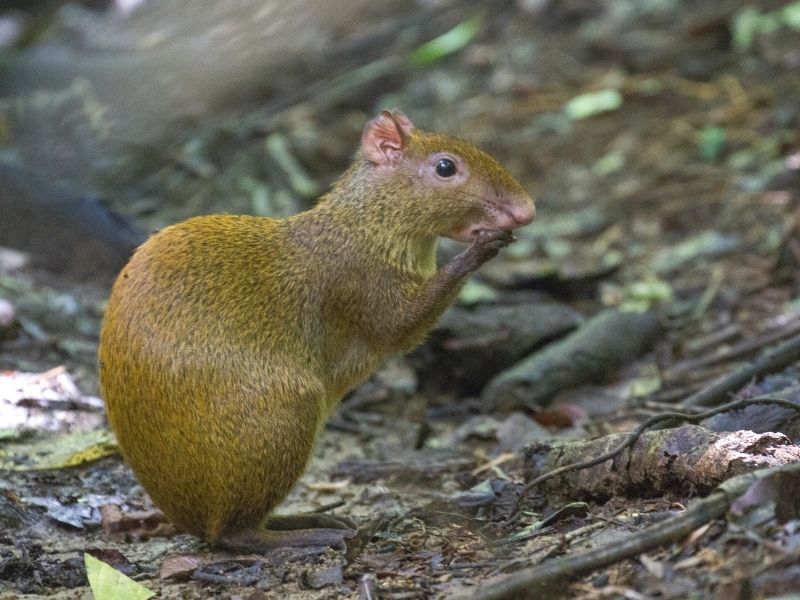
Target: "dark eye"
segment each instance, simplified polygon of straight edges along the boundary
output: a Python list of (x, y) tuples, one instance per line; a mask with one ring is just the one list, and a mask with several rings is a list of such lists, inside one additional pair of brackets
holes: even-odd
[(456, 174), (456, 166), (453, 160), (446, 158), (441, 158), (436, 162), (435, 167), (435, 171), (437, 175), (443, 178), (447, 178), (451, 177)]

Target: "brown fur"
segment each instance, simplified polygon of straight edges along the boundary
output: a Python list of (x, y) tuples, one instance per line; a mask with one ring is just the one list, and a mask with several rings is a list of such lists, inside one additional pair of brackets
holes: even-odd
[[(141, 246), (115, 282), (101, 334), (99, 357), (101, 385), (111, 423), (126, 458), (155, 503), (179, 526), (212, 542), (223, 534), (255, 526), (283, 499), (302, 472), (313, 449), (314, 440), (330, 412), (346, 392), (369, 375), (386, 355), (416, 346), (458, 291), (467, 274), (495, 252), (475, 252), (435, 270), (436, 237), (470, 222), (490, 224), (505, 202), (532, 202), (516, 181), (494, 160), (467, 143), (440, 135), (410, 130), (404, 124), (401, 160), (377, 166), (359, 150), (351, 167), (313, 209), (284, 220), (224, 215), (197, 217), (162, 230)], [(430, 185), (421, 175), (421, 165), (436, 152), (456, 153), (468, 166), (470, 178), (456, 189)]]

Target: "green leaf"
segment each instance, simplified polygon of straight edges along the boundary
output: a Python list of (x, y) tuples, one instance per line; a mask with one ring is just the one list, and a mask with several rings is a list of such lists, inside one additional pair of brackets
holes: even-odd
[(632, 299), (645, 300), (652, 302), (661, 302), (673, 300), (674, 294), (673, 289), (669, 283), (663, 280), (655, 278), (648, 278), (650, 279), (634, 282), (627, 288), (627, 293)]
[(707, 161), (711, 162), (717, 159), (725, 146), (726, 138), (726, 133), (723, 128), (712, 126), (707, 126), (699, 134), (697, 143), (701, 156)]
[(580, 95), (575, 97), (568, 101), (564, 107), (565, 114), (572, 120), (578, 120), (588, 118), (606, 112), (617, 110), (622, 106), (623, 100), (622, 96), (618, 90), (614, 89), (606, 89)]
[(793, 2), (782, 9), (781, 19), (785, 25), (794, 30), (800, 30), (800, 2)]
[(746, 7), (735, 16), (732, 29), (733, 31), (733, 45), (739, 51), (746, 51), (750, 49), (760, 28), (761, 15), (759, 11), (752, 7)]
[(146, 600), (154, 596), (154, 592), (129, 578), (109, 565), (84, 552), (84, 560), (88, 577), (94, 600)]
[(661, 389), (662, 385), (662, 379), (657, 375), (639, 377), (632, 381), (629, 388), (631, 397), (645, 397)]
[(661, 274), (671, 273), (694, 261), (717, 257), (732, 252), (740, 246), (741, 242), (736, 236), (711, 230), (709, 230), (688, 238), (672, 246), (666, 247), (657, 252), (652, 261), (652, 266), (656, 273)]
[(498, 292), (488, 285), (473, 279), (469, 279), (459, 293), (458, 297), (458, 301), (461, 305), (468, 306), (472, 306), (477, 304), (496, 301), (499, 296)]
[(411, 53), (410, 58), (413, 65), (420, 67), (429, 65), (448, 55), (455, 53), (463, 49), (476, 35), (482, 22), (482, 15), (477, 15), (460, 23), (447, 32), (433, 39), (419, 47)]
[(592, 166), (592, 172), (599, 176), (606, 176), (622, 169), (625, 165), (625, 157), (623, 153), (618, 151), (613, 151), (598, 159)]

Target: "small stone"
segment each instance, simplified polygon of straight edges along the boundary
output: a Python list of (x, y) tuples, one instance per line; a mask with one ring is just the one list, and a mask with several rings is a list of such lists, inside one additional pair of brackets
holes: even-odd
[(333, 585), (341, 585), (343, 582), (343, 573), (341, 564), (334, 564), (315, 570), (307, 570), (304, 574), (304, 581), (311, 589), (319, 589)]

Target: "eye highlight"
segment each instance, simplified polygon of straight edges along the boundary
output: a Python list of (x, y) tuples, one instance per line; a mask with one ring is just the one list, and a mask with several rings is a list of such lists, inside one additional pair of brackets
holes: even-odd
[(445, 178), (449, 178), (455, 175), (457, 170), (455, 162), (449, 158), (440, 158), (436, 163), (434, 167), (436, 174), (440, 177)]

